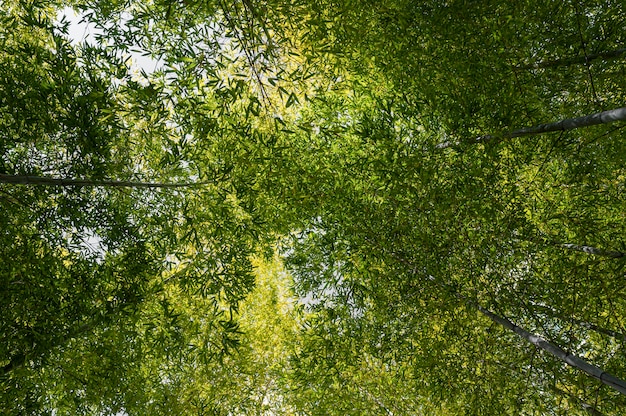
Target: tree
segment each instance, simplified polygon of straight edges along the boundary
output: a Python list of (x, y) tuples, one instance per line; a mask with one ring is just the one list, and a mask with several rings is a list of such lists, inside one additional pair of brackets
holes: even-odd
[[(620, 363), (610, 358), (615, 345), (611, 339), (589, 332), (590, 326), (538, 316), (532, 305), (555, 307), (561, 318), (583, 314), (583, 322), (615, 329), (623, 327), (623, 317), (613, 312), (624, 297), (615, 285), (623, 266), (619, 258), (597, 259), (582, 251), (569, 253), (564, 247), (608, 247), (621, 252), (619, 209), (624, 204), (616, 187), (622, 172), (617, 157), (621, 152), (620, 128), (588, 128), (584, 131), (481, 145), (458, 152), (430, 154), (434, 137), (476, 137), (487, 123), (492, 130), (514, 131), (515, 120), (530, 118), (523, 112), (533, 106), (532, 117), (557, 113), (578, 101), (572, 96), (581, 86), (538, 80), (525, 84), (503, 67), (510, 61), (493, 56), (497, 48), (473, 47), (460, 18), (439, 26), (429, 19), (428, 24), (447, 35), (465, 38), (456, 52), (440, 49), (428, 78), (412, 68), (413, 62), (428, 60), (433, 54), (416, 52), (428, 42), (408, 41), (399, 54), (392, 48), (400, 44), (372, 29), (381, 44), (393, 44), (389, 49), (375, 48), (361, 35), (350, 47), (367, 47), (365, 55), (378, 57), (394, 88), (379, 87), (370, 100), (349, 99), (342, 92), (315, 103), (311, 114), (324, 114), (316, 135), (306, 133), (306, 144), (297, 154), (298, 166), (284, 174), (303, 195), (316, 195), (310, 201), (297, 195), (291, 203), (311, 221), (302, 228), (312, 237), (302, 248), (302, 236), (296, 237), (293, 268), (303, 297), (314, 298), (337, 294), (327, 302), (328, 321), (342, 327), (363, 327), (367, 311), (381, 322), (375, 331), (333, 332), (328, 349), (339, 354), (344, 337), (364, 336), (373, 342), (385, 335), (418, 343), (434, 325), (407, 325), (408, 316), (420, 314), (424, 322), (440, 322), (441, 306), (430, 312), (415, 305), (426, 293), (442, 291), (423, 279), (429, 275), (449, 276), (449, 284), (468, 295), (498, 306), (562, 346), (575, 346), (606, 370), (623, 375)], [(520, 345), (513, 354), (499, 339), (487, 368), (494, 378), (483, 391), (505, 383), (498, 375), (507, 367), (506, 389), (518, 392), (519, 404), (506, 393), (480, 398), (475, 390), (455, 391), (444, 400), (449, 404), (472, 403), (464, 412), (508, 413), (525, 408), (546, 409), (569, 406), (570, 397), (555, 396), (550, 383), (581, 385), (590, 382), (542, 357), (533, 361), (534, 350)], [(456, 340), (479, 337), (448, 325), (446, 333), (451, 335), (422, 365), (429, 370), (422, 377), (433, 377), (435, 368), (449, 362), (475, 362), (480, 359), (457, 359), (472, 354)], [(479, 374), (468, 374), (456, 365), (453, 371), (439, 370), (441, 380), (454, 380), (460, 373), (466, 378), (459, 385), (485, 382)], [(602, 390), (597, 402), (604, 413), (616, 412), (623, 399)], [(514, 88), (543, 88), (541, 95), (523, 93), (509, 100), (501, 84), (512, 80)], [(462, 109), (466, 93), (470, 100), (491, 100), (490, 104), (474, 108), (487, 114), (482, 118), (468, 108)], [(459, 56), (466, 54), (492, 66), (488, 77)], [(349, 305), (355, 302), (366, 312), (335, 314), (340, 305)], [(471, 9), (467, 22), (490, 21), (486, 14)], [(455, 312), (455, 320), (474, 326), (476, 318)], [(431, 383), (430, 396), (441, 402), (441, 384)], [(402, 23), (408, 14), (409, 5), (389, 19)], [(452, 15), (453, 4), (446, 10), (431, 10), (440, 19)], [(565, 10), (557, 19), (575, 19), (579, 12)], [(499, 127), (501, 113), (520, 114)], [(365, 27), (397, 29), (399, 25), (361, 24)], [(568, 103), (552, 99), (564, 90), (568, 92)], [(517, 42), (497, 32), (496, 43)], [(443, 291), (440, 303), (458, 303)], [(363, 90), (351, 85), (345, 88), (353, 97)], [(622, 86), (595, 94), (621, 94)], [(441, 97), (420, 101), (426, 90)], [(581, 109), (589, 102), (583, 94), (576, 104)], [(527, 24), (531, 7), (518, 15)], [(412, 93), (411, 86), (427, 80), (437, 84), (413, 86), (418, 92)], [(503, 26), (493, 23), (483, 26), (487, 32)], [(412, 34), (408, 28), (394, 39), (404, 39)], [(494, 109), (494, 96), (507, 107)], [(433, 49), (440, 38), (426, 36)], [(328, 322), (319, 324), (320, 333), (328, 332)], [(354, 348), (358, 353), (342, 361), (356, 360), (363, 350)], [(536, 9), (539, 14), (554, 12), (550, 7)], [(420, 23), (414, 13), (411, 28)], [(571, 407), (582, 411), (574, 399)], [(370, 6), (374, 15), (385, 15)], [(432, 341), (423, 341), (424, 351)], [(396, 78), (390, 69), (401, 71)], [(316, 155), (307, 157), (304, 148)]]
[[(145, 87), (129, 78), (116, 86), (116, 74), (130, 70), (118, 54), (109, 54), (104, 45), (73, 47), (51, 20), (56, 10), (48, 3), (18, 3), (2, 12), (3, 51), (0, 55), (2, 118), (2, 212), (3, 236), (2, 301), (6, 311), (0, 319), (2, 380), (1, 410), (14, 414), (38, 414), (113, 411), (140, 409), (153, 400), (167, 408), (167, 388), (159, 384), (153, 393), (136, 391), (149, 375), (161, 371), (157, 361), (179, 350), (178, 359), (203, 353), (210, 362), (229, 351), (238, 338), (236, 322), (224, 315), (252, 289), (253, 281), (250, 259), (261, 225), (253, 214), (247, 212), (225, 169), (219, 169), (209, 157), (201, 166), (184, 153), (185, 141), (164, 117), (165, 103), (155, 99), (160, 87)], [(185, 295), (198, 297), (205, 323), (176, 326), (176, 311)], [(170, 184), (193, 183), (194, 192), (183, 193)], [(201, 343), (200, 352), (183, 352), (194, 342)], [(126, 397), (120, 393), (124, 385), (128, 388)], [(148, 362), (138, 362), (145, 355)]]
[[(57, 2), (17, 2), (2, 12), (0, 71), (0, 138), (2, 142), (2, 259), (2, 301), (9, 311), (0, 321), (3, 410), (18, 414), (180, 413), (219, 414), (435, 414), (618, 413), (626, 403), (624, 396), (505, 330), (508, 323), (623, 380), (626, 369), (621, 349), (626, 322), (622, 279), (626, 248), (624, 219), (623, 61), (607, 57), (623, 48), (624, 6), (619, 2), (480, 2), (352, 1), (121, 2), (67, 1), (100, 30), (94, 38), (73, 46), (62, 23), (55, 20)], [(276, 245), (294, 280), (258, 258), (273, 258)], [(133, 67), (133, 50), (154, 58), (154, 70)], [(612, 112), (622, 114), (612, 123), (589, 122)], [(507, 140), (477, 140), (490, 134)]]

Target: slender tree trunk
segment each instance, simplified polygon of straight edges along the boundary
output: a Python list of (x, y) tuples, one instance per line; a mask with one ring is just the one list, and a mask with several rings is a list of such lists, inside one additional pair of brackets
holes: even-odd
[(93, 180), (54, 178), (38, 176), (22, 175), (0, 174), (0, 183), (24, 185), (58, 186), (61, 187), (115, 187), (138, 188), (171, 188), (192, 187), (210, 184), (210, 182), (174, 183), (162, 183), (140, 182), (125, 181), (105, 180)]
[(103, 315), (98, 314), (94, 317), (86, 322), (78, 326), (63, 336), (53, 340), (45, 353), (39, 351), (33, 350), (26, 352), (21, 352), (9, 358), (9, 363), (3, 366), (0, 372), (0, 377), (4, 375), (6, 376), (15, 370), (24, 366), (29, 358), (40, 358), (51, 349), (64, 345), (70, 340), (92, 331), (96, 326), (106, 321), (105, 318), (117, 315), (124, 307), (128, 305), (128, 303), (123, 303), (109, 311)]
[(626, 256), (626, 253), (615, 251), (611, 251), (598, 248), (590, 246), (583, 245), (567, 244), (557, 244), (560, 246), (567, 249), (572, 250), (578, 251), (599, 256), (614, 258), (621, 258)]
[[(510, 330), (534, 345), (569, 365), (587, 374), (618, 391), (622, 394), (626, 396), (626, 381), (618, 378), (612, 375), (576, 356), (568, 353), (559, 347), (540, 337), (529, 332), (514, 324), (509, 320), (494, 313), (484, 308), (475, 300), (463, 295), (449, 285), (436, 279), (433, 275), (428, 275), (427, 279), (442, 288), (448, 291), (468, 306), (475, 307), (483, 314), (493, 321)], [(408, 266), (413, 266), (411, 262), (402, 257), (392, 253), (392, 256)]]
[[(612, 123), (618, 121), (626, 120), (626, 107), (614, 109), (575, 118), (571, 118), (549, 123), (546, 123), (535, 126), (518, 129), (509, 133), (499, 134), (488, 134), (474, 139), (471, 143), (477, 143), (490, 141), (498, 139), (507, 139), (519, 137), (537, 135), (550, 132), (561, 131), (566, 131), (596, 125)], [(450, 142), (442, 142), (435, 147), (440, 148), (446, 148), (461, 144)]]
[(510, 330), (534, 345), (571, 366), (579, 370), (584, 372), (616, 390), (622, 394), (626, 395), (626, 381), (620, 379), (612, 375), (576, 356), (569, 354), (557, 346), (536, 335), (533, 334), (517, 326), (507, 319), (495, 314), (477, 304), (478, 310), (493, 321)]
[(540, 245), (560, 247), (568, 250), (577, 251), (597, 256), (613, 258), (621, 258), (626, 257), (626, 253), (618, 251), (608, 250), (586, 245), (580, 245), (568, 243), (563, 243), (551, 241), (549, 239), (541, 237), (529, 237), (527, 238), (514, 239), (513, 241), (520, 242), (529, 242)]
[(622, 48), (614, 50), (601, 52), (582, 56), (543, 61), (533, 64), (518, 66), (515, 69), (533, 69), (550, 68), (566, 66), (578, 64), (586, 64), (592, 61), (600, 59), (613, 59), (621, 57), (622, 55), (626, 54), (626, 48)]

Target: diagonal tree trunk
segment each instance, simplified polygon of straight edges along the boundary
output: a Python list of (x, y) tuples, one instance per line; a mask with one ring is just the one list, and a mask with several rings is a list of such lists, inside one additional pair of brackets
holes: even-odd
[(476, 305), (479, 311), (493, 321), (510, 330), (526, 340), (554, 357), (579, 370), (584, 372), (616, 390), (622, 394), (626, 395), (626, 381), (620, 379), (612, 375), (576, 356), (566, 352), (559, 347), (540, 337), (531, 333), (516, 325), (507, 319), (496, 314), (486, 309), (479, 305)]
[(114, 187), (137, 188), (171, 188), (194, 187), (210, 184), (214, 182), (169, 183), (134, 182), (130, 181), (100, 180), (71, 179), (63, 178), (55, 178), (38, 176), (22, 175), (0, 174), (0, 183), (24, 185), (58, 186), (61, 187)]
[[(498, 134), (490, 134), (478, 137), (469, 142), (471, 144), (491, 141), (499, 139), (507, 139), (519, 137), (537, 135), (550, 132), (563, 131), (567, 131), (589, 126), (612, 123), (618, 121), (626, 120), (626, 107), (614, 109), (579, 117), (565, 119), (554, 122), (541, 124), (536, 126), (521, 128), (508, 133)], [(441, 149), (455, 146), (461, 144), (447, 141), (439, 144), (435, 147)]]
[(557, 244), (560, 246), (567, 249), (571, 250), (578, 251), (594, 255), (613, 258), (621, 258), (626, 256), (626, 253), (623, 252), (606, 250), (590, 246), (570, 244)]
[(23, 351), (9, 358), (9, 362), (0, 368), (0, 377), (5, 376), (18, 369), (24, 366), (30, 358), (39, 359), (50, 351), (51, 349), (65, 345), (70, 340), (74, 338), (93, 331), (96, 326), (105, 323), (106, 319), (111, 318), (120, 313), (128, 303), (123, 303), (102, 314), (95, 314), (95, 316), (73, 329), (66, 334), (55, 339), (51, 342), (46, 351)]
[(582, 252), (584, 253), (602, 257), (614, 258), (614, 259), (626, 257), (626, 253), (619, 251), (609, 250), (592, 246), (557, 242), (544, 237), (528, 237), (524, 238), (518, 238), (511, 240), (517, 242), (528, 242), (540, 245), (559, 247), (568, 250)]
[(600, 59), (614, 59), (626, 54), (626, 48), (617, 49), (609, 51), (605, 51), (587, 55), (559, 59), (542, 61), (534, 64), (516, 66), (515, 69), (534, 69), (551, 68), (567, 66), (579, 64), (586, 64), (592, 61)]
[(17, 368), (21, 367), (26, 361), (27, 357), (27, 355), (23, 353), (20, 353), (10, 358), (9, 363), (3, 366), (1, 370), (0, 369), (2, 375), (6, 375), (8, 374)]
[[(622, 394), (626, 396), (626, 381), (616, 377), (606, 372), (600, 368), (589, 363), (581, 358), (566, 352), (556, 345), (538, 336), (531, 333), (516, 325), (506, 318), (498, 315), (484, 308), (476, 300), (466, 297), (448, 284), (439, 280), (432, 275), (427, 275), (427, 279), (450, 293), (468, 306), (475, 308), (494, 322), (510, 330), (526, 340), (554, 357), (579, 370), (587, 374), (618, 391)], [(405, 258), (394, 253), (391, 253), (392, 257), (415, 270), (413, 263)]]

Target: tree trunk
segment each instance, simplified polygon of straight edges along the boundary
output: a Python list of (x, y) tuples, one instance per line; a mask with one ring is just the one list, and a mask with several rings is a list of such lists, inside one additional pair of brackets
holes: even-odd
[[(536, 126), (523, 128), (515, 130), (509, 133), (499, 134), (488, 134), (474, 139), (470, 144), (490, 141), (498, 139), (507, 139), (519, 137), (537, 135), (550, 132), (561, 131), (566, 131), (589, 126), (612, 123), (618, 121), (626, 120), (626, 107), (610, 110), (575, 118), (571, 118), (549, 123), (541, 124)], [(448, 148), (461, 143), (443, 142), (435, 146), (438, 148)]]
[(0, 377), (5, 376), (17, 369), (25, 365), (29, 358), (40, 359), (52, 349), (64, 345), (70, 340), (92, 331), (98, 325), (107, 322), (105, 318), (109, 318), (113, 317), (122, 311), (129, 303), (125, 302), (120, 304), (103, 314), (98, 313), (93, 317), (62, 336), (53, 340), (44, 352), (35, 350), (23, 351), (10, 358), (8, 364), (4, 365), (0, 371)]
[[(531, 333), (516, 325), (507, 319), (499, 316), (492, 312), (482, 307), (478, 302), (463, 295), (449, 285), (436, 279), (433, 275), (428, 275), (427, 279), (442, 288), (448, 291), (468, 306), (475, 307), (483, 314), (493, 321), (510, 330), (534, 345), (569, 365), (587, 374), (618, 391), (622, 394), (626, 396), (626, 381), (618, 378), (612, 375), (576, 356), (567, 353), (559, 347), (540, 337)], [(408, 266), (413, 266), (411, 262), (395, 254), (391, 255)]]
[(613, 59), (618, 58), (625, 54), (626, 54), (626, 48), (622, 48), (614, 50), (601, 52), (587, 55), (544, 61), (533, 64), (518, 66), (514, 68), (519, 69), (536, 69), (560, 67), (578, 64), (586, 64), (594, 60), (603, 59)]
[(528, 242), (540, 245), (559, 247), (569, 250), (582, 252), (597, 256), (613, 258), (621, 258), (626, 257), (626, 253), (618, 251), (613, 251), (586, 245), (581, 245), (569, 243), (564, 243), (552, 241), (544, 237), (529, 237), (523, 238), (512, 239), (516, 242)]
[(174, 183), (161, 183), (139, 182), (126, 181), (104, 180), (92, 180), (76, 179), (54, 178), (38, 176), (22, 175), (0, 174), (0, 183), (24, 185), (58, 186), (63, 187), (115, 187), (138, 188), (171, 188), (192, 187), (210, 184), (210, 182)]
[(559, 244), (560, 246), (568, 249), (582, 252), (599, 256), (614, 258), (621, 258), (626, 256), (626, 253), (615, 251), (611, 251), (598, 248), (590, 246), (570, 244)]
[(478, 310), (493, 321), (514, 332), (534, 345), (571, 366), (576, 368), (599, 380), (622, 394), (626, 395), (626, 381), (620, 379), (587, 362), (580, 358), (566, 352), (559, 347), (517, 326), (507, 319), (499, 316), (484, 308), (477, 304)]

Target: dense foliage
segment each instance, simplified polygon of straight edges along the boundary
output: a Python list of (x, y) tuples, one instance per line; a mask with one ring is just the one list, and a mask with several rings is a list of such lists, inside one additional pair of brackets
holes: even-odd
[[(575, 128), (518, 137), (517, 129), (623, 108), (626, 101), (625, 5), (617, 1), (450, 1), (164, 0), (0, 0), (0, 297), (4, 311), (0, 317), (0, 409), (3, 414), (375, 415), (428, 414), (619, 414), (626, 406), (625, 390), (607, 384), (607, 375), (626, 380), (626, 288), (623, 269), (626, 261), (626, 140), (623, 121), (603, 118), (593, 126), (578, 121)], [(79, 41), (67, 17), (74, 10), (90, 27), (93, 35)], [(603, 373), (595, 379), (585, 364)]]

